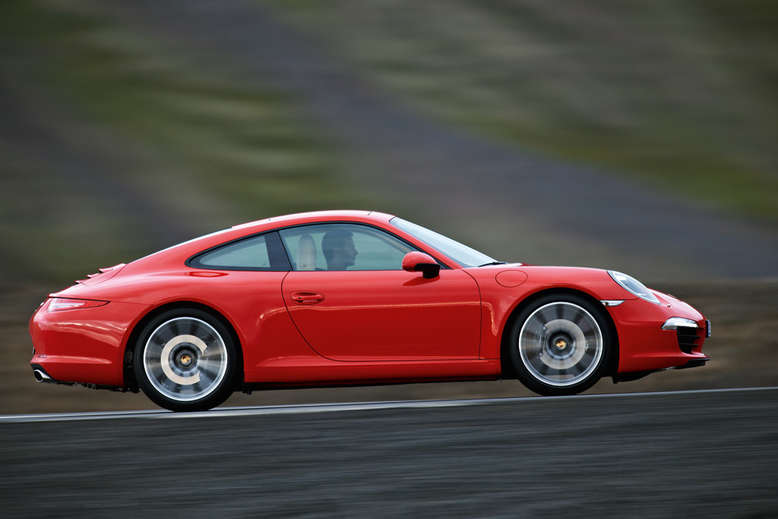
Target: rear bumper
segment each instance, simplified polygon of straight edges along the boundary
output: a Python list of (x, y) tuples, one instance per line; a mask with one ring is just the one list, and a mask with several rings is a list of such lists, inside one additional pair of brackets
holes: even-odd
[(51, 312), (47, 310), (48, 304), (43, 304), (30, 319), (29, 330), (33, 345), (33, 356), (30, 363), (33, 370), (38, 369), (43, 382), (66, 383), (77, 383), (100, 386), (120, 386), (124, 385), (123, 368), (124, 349), (128, 335), (137, 317), (141, 315), (144, 307), (136, 304), (112, 302), (99, 307)]
[(43, 367), (37, 364), (31, 363), (31, 367), (33, 372), (33, 376), (36, 382), (71, 386), (76, 385), (80, 385), (95, 389), (104, 389), (123, 392), (129, 390), (137, 392), (137, 388), (127, 388), (121, 385), (107, 384), (99, 384), (87, 382), (71, 382), (58, 380), (50, 376)]

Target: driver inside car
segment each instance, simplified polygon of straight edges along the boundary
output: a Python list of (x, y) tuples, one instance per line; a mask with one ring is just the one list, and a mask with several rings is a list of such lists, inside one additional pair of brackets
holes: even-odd
[(327, 262), (328, 270), (346, 270), (355, 264), (355, 260), (358, 253), (353, 240), (353, 235), (350, 231), (340, 230), (339, 229), (327, 232), (322, 239), (322, 251)]

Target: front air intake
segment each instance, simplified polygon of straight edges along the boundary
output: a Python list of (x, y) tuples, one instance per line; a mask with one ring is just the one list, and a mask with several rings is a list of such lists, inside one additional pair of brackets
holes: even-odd
[(689, 354), (696, 348), (700, 347), (701, 343), (700, 328), (682, 327), (677, 327), (677, 338), (679, 347), (682, 352)]

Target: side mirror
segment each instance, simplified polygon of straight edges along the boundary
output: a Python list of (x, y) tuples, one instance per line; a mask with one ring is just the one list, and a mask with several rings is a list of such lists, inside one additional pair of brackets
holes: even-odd
[(423, 273), (423, 277), (429, 279), (439, 276), (440, 266), (430, 255), (417, 251), (407, 253), (403, 258), (402, 265), (403, 270), (411, 272), (421, 271)]

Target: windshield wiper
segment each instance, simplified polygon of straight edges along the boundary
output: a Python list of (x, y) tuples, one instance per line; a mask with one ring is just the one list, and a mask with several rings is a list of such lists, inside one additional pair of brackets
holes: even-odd
[(491, 261), (493, 262), (488, 262), (477, 266), (480, 267), (495, 265), (500, 265), (508, 263), (504, 261)]

